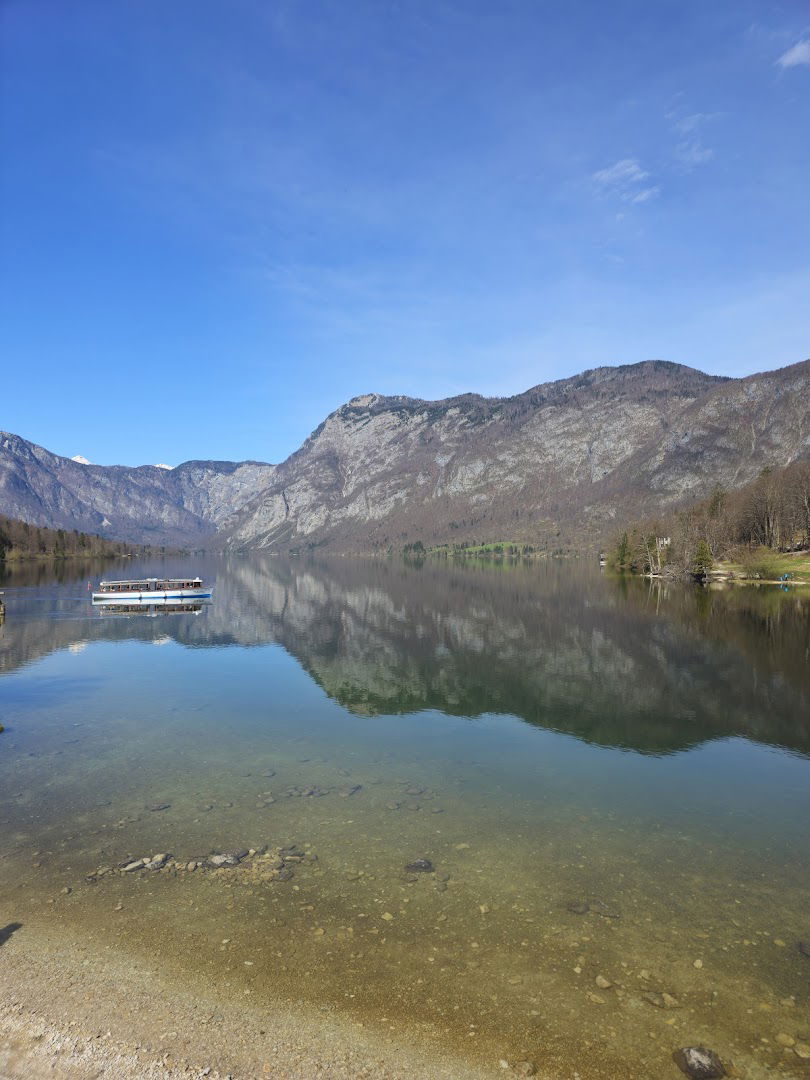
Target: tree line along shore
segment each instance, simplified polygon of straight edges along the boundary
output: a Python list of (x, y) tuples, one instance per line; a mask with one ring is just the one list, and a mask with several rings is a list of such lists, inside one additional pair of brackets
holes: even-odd
[(709, 497), (685, 509), (664, 514), (630, 526), (619, 535), (605, 561), (616, 570), (656, 577), (694, 577), (698, 579), (810, 583), (810, 462), (800, 461), (781, 468), (765, 468), (756, 479), (730, 492), (717, 485)]
[(135, 545), (120, 541), (108, 540), (96, 534), (83, 533), (76, 530), (54, 529), (37, 525), (0, 515), (0, 563), (34, 559), (57, 559), (83, 557), (92, 558), (112, 558), (133, 555), (165, 554), (167, 549), (163, 547), (156, 548), (146, 545)]

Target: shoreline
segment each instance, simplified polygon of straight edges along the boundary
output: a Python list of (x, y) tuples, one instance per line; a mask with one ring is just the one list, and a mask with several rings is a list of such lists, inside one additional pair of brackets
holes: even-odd
[(55, 935), (29, 923), (8, 935), (0, 950), (0, 1079), (33, 1080), (48, 1076), (84, 1080), (107, 1076), (120, 1080), (174, 1080), (178, 1077), (205, 1076), (212, 1080), (246, 1080), (266, 1076), (279, 1080), (306, 1080), (319, 1075), (345, 1080), (360, 1076), (372, 1080), (448, 1080), (460, 1076), (475, 1080), (499, 1074), (497, 1061), (489, 1069), (436, 1048), (429, 1032), (401, 1031), (391, 1035), (338, 1015), (334, 1010), (281, 1001), (265, 1007), (195, 990), (143, 963), (143, 959), (109, 948), (94, 950), (86, 940), (61, 929)]

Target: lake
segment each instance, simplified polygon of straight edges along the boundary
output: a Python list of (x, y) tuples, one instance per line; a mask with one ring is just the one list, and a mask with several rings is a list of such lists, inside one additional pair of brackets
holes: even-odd
[[(707, 1045), (745, 1077), (807, 1076), (810, 1025), (810, 591), (748, 588), (717, 590), (612, 578), (587, 562), (451, 563), (201, 556), (89, 566), (20, 564), (4, 577), (6, 616), (0, 639), (0, 928), (20, 923), (15, 948), (38, 933), (87, 934), (97, 946), (142, 959), (197, 993), (262, 1003), (301, 1002), (407, 1040), (412, 1033), (497, 1076), (507, 1064), (556, 1078), (682, 1077), (672, 1053), (682, 1046)], [(105, 577), (197, 574), (215, 585), (213, 600), (196, 610), (123, 613), (93, 609), (86, 583)], [(170, 856), (162, 868), (122, 868), (157, 854)], [(224, 852), (237, 864), (216, 868), (206, 860)]]

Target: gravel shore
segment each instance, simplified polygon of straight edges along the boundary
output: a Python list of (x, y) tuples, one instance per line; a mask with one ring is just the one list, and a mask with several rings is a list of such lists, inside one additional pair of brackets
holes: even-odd
[(385, 1034), (326, 1010), (288, 1002), (261, 1009), (249, 1003), (214, 999), (110, 949), (97, 953), (83, 941), (68, 934), (24, 926), (7, 938), (0, 950), (0, 1079), (5, 1080), (37, 1080), (41, 1077), (89, 1080), (104, 1076), (118, 1080), (169, 1080), (179, 1077), (243, 1080), (271, 1077), (275, 1080), (310, 1080), (314, 1077), (407, 1080), (492, 1077), (500, 1071), (495, 1061), (486, 1070), (438, 1051), (428, 1030)]

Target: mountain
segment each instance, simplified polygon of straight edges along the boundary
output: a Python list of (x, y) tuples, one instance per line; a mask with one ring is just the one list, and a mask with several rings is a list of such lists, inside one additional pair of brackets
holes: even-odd
[(755, 477), (765, 466), (810, 456), (810, 361), (743, 379), (717, 378), (680, 365), (656, 361), (615, 368), (599, 368), (569, 379), (541, 385), (515, 397), (495, 400), (469, 394), (437, 402), (371, 395), (356, 398), (330, 415), (297, 452), (278, 468), (267, 488), (240, 511), (228, 535), (228, 545), (280, 549), (326, 546), (338, 550), (383, 550), (419, 540), (426, 544), (467, 540), (512, 540), (549, 548), (598, 542), (613, 532), (618, 523), (709, 492), (716, 482), (732, 487)]
[(599, 543), (624, 522), (707, 494), (716, 482), (732, 488), (753, 478), (765, 467), (810, 457), (810, 361), (743, 379), (727, 379), (661, 360), (596, 370), (542, 385), (511, 398), (485, 398), (471, 393), (435, 402), (406, 397), (360, 396), (333, 412), (291, 457), (278, 466), (252, 462), (187, 462), (173, 469), (90, 465), (59, 457), (16, 436), (0, 434), (0, 512), (35, 523), (80, 529), (147, 543), (200, 544), (213, 542), (232, 548), (260, 548), (281, 551), (321, 548), (346, 552), (383, 551), (410, 543), (507, 540), (551, 548)]
[(125, 467), (86, 464), (52, 453), (15, 435), (0, 431), (0, 513), (35, 524), (94, 533), (138, 543), (188, 545), (198, 544), (228, 525), (236, 512), (266, 487), (276, 470), (272, 465), (254, 462), (191, 461), (172, 469), (160, 466)]

